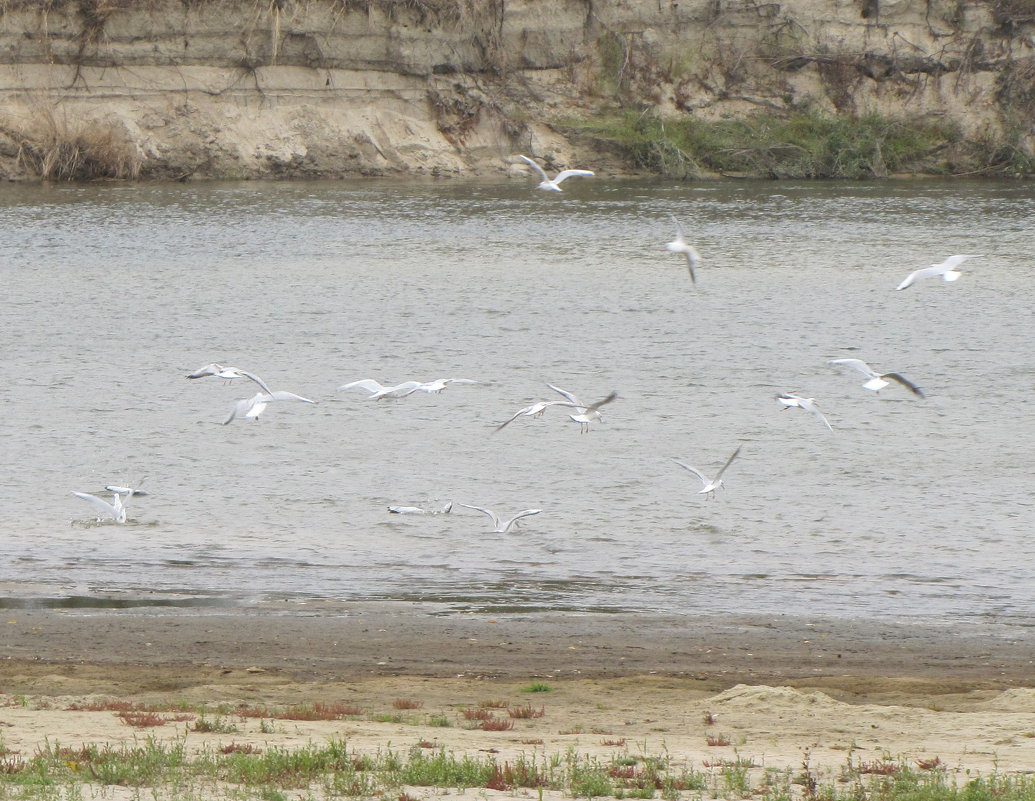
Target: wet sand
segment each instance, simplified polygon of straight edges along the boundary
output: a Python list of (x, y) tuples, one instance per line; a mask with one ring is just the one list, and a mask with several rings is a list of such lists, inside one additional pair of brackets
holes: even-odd
[[(109, 711), (72, 711), (83, 698), (112, 697), (146, 703), (281, 705), (334, 701), (363, 709), (363, 716), (341, 721), (292, 722), (269, 735), (250, 718), (222, 740), (289, 747), (336, 737), (363, 751), (431, 742), (459, 752), (500, 754), (500, 760), (532, 749), (553, 754), (569, 748), (604, 758), (629, 744), (700, 767), (745, 757), (764, 767), (800, 768), (804, 754), (832, 777), (847, 758), (938, 760), (954, 771), (1026, 771), (1035, 764), (1035, 638), (1029, 628), (996, 624), (955, 625), (767, 617), (678, 617), (616, 614), (446, 614), (421, 604), (330, 604), (308, 603), (207, 611), (5, 609), (0, 650), (0, 692), (8, 696), (0, 715), (6, 746), (25, 754), (47, 741), (125, 742), (138, 735)], [(543, 718), (518, 721), (515, 731), (474, 731), (460, 712), (487, 699), (544, 708)], [(182, 724), (147, 731), (159, 737), (182, 737)], [(399, 715), (397, 699), (417, 700), (420, 711)], [(524, 692), (532, 679), (548, 683), (551, 691), (532, 695)], [(190, 734), (194, 748), (215, 742), (221, 735)], [(448, 719), (449, 728), (429, 724), (430, 715)]]

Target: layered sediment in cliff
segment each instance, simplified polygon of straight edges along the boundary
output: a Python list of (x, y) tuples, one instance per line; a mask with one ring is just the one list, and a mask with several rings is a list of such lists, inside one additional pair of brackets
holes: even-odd
[(88, 161), (90, 146), (116, 167), (97, 166), (95, 172), (180, 178), (430, 174), (478, 175), (506, 170), (519, 151), (564, 164), (595, 143), (570, 139), (560, 121), (620, 104), (653, 114), (719, 119), (807, 106), (845, 114), (927, 115), (953, 120), (970, 136), (1007, 137), (1019, 147), (1030, 148), (1035, 97), (1034, 5), (1025, 1), (791, 0), (774, 4), (740, 0), (147, 0), (6, 0), (0, 21), (0, 174), (16, 178), (55, 172), (62, 159)]

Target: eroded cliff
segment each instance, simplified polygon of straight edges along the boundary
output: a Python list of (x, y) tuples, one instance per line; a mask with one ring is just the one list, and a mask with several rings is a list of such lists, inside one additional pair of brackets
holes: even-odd
[(1029, 0), (828, 0), (789, 0), (773, 4), (743, 0), (155, 0), (6, 0), (0, 19), (0, 173), (16, 178), (74, 170), (83, 175), (261, 177), (363, 174), (484, 174), (511, 168), (514, 152), (531, 153), (556, 163), (605, 161), (599, 141), (572, 137), (563, 120), (591, 117), (617, 105), (666, 118), (726, 119), (808, 106), (833, 113), (925, 117), (953, 120), (965, 136), (1031, 151), (1035, 84), (1035, 4)]

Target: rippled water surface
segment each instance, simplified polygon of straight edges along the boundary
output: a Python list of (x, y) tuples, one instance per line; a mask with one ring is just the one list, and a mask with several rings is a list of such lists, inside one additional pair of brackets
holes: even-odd
[[(1035, 613), (1031, 535), (1035, 521), (1034, 191), (1029, 183), (661, 184), (597, 179), (569, 182), (563, 195), (537, 193), (529, 184), (324, 183), (101, 187), (5, 187), (0, 197), (3, 445), (0, 599), (72, 599), (426, 599), (462, 608), (620, 609), (685, 613), (744, 612), (1026, 620)], [(254, 385), (184, 380), (185, 373), (213, 360), (251, 370), (273, 385), (319, 402), (273, 404), (260, 420), (219, 424)], [(526, 403), (554, 398), (547, 381), (594, 401), (615, 388), (620, 396), (586, 435), (560, 409), (492, 431)], [(385, 383), (459, 376), (485, 383), (379, 403), (336, 387), (368, 376)], [(151, 495), (131, 500), (128, 525), (97, 524), (90, 506), (69, 493), (140, 481)], [(389, 516), (388, 504), (439, 506), (450, 500), (511, 512), (543, 509), (509, 534), (493, 534), (486, 516), (464, 509), (437, 516)], [(901, 373), (924, 387), (924, 401), (893, 385), (877, 395), (825, 361), (849, 356)], [(906, 273), (955, 253), (980, 254), (953, 285), (931, 280), (894, 292)], [(670, 214), (681, 219), (704, 257), (693, 289), (681, 258), (663, 250), (674, 231)], [(701, 484), (672, 459), (714, 472), (741, 442), (744, 446), (714, 501), (696, 494)], [(799, 410), (782, 411), (773, 396), (782, 390), (816, 397), (835, 431)]]

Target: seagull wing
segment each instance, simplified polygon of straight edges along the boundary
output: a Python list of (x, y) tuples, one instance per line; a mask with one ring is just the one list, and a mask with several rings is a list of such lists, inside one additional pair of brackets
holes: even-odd
[(674, 460), (678, 465), (682, 467), (691, 472), (700, 479), (705, 487), (710, 481), (698, 470), (684, 463), (677, 460)]
[(203, 377), (216, 375), (223, 370), (222, 366), (216, 363), (211, 363), (203, 367), (202, 367), (187, 375), (186, 378), (191, 379), (198, 379)]
[(574, 394), (550, 384), (547, 384), (548, 388), (560, 394), (577, 407), (581, 408), (585, 408), (583, 404), (578, 399)]
[(612, 391), (608, 396), (586, 407), (584, 414), (588, 414), (597, 410), (604, 405), (609, 403), (618, 398), (618, 395), (617, 391)]
[(541, 177), (545, 181), (550, 181), (546, 173), (538, 163), (524, 155), (519, 155), (518, 157), (533, 168)]
[(840, 365), (852, 368), (860, 372), (870, 378), (875, 378), (880, 376), (863, 361), (858, 359), (850, 358), (848, 359), (839, 359), (827, 361), (831, 365)]
[(499, 532), (504, 533), (519, 520), (525, 517), (538, 514), (543, 510), (539, 509), (527, 509), (519, 512), (506, 521), (501, 524), (497, 521), (496, 527)]
[(100, 511), (115, 518), (118, 515), (115, 506), (92, 494), (79, 492), (71, 492), (72, 495), (87, 501), (94, 505)]
[(572, 177), (587, 176), (593, 176), (594, 172), (588, 170), (574, 169), (560, 171), (553, 180), (555, 184), (559, 184), (568, 178)]
[(685, 253), (688, 265), (688, 269), (691, 279), (693, 285), (696, 286), (695, 266), (699, 260), (699, 256), (695, 248), (687, 244), (687, 249)]
[(497, 431), (501, 430), (519, 417), (530, 413), (534, 406), (526, 406), (515, 413), (511, 418), (500, 424), (493, 430)]
[(360, 388), (366, 390), (372, 394), (382, 391), (386, 388), (378, 382), (372, 379), (361, 379), (338, 387), (339, 391), (356, 388)]
[(719, 471), (715, 474), (714, 482), (718, 483), (724, 473), (740, 452), (742, 445), (735, 450), (731, 456)]
[(236, 372), (240, 374), (240, 376), (248, 379), (257, 384), (266, 394), (274, 395), (273, 391), (268, 386), (261, 378), (254, 374), (243, 370), (237, 369)]
[(925, 396), (921, 389), (912, 382), (900, 374), (896, 373), (887, 373), (879, 377), (881, 378), (893, 380), (900, 384), (919, 397), (924, 398)]
[(981, 254), (959, 254), (950, 256), (938, 265), (933, 265), (940, 268), (953, 269), (965, 261), (970, 258), (980, 257)]
[(497, 514), (491, 510), (481, 507), (460, 503), (457, 505), (467, 508), (478, 511), (490, 517), (495, 527), (499, 527), (500, 523), (500, 520)]
[(946, 270), (939, 265), (934, 265), (929, 267), (917, 270), (907, 276), (896, 288), (896, 290), (901, 290), (909, 287), (918, 280), (941, 274)]
[(817, 407), (811, 399), (800, 399), (798, 405), (809, 412), (823, 423), (828, 429), (832, 431), (832, 428), (827, 419)]
[(284, 391), (277, 391), (272, 393), (269, 393), (272, 400), (294, 400), (312, 404), (317, 402), (290, 392)]

